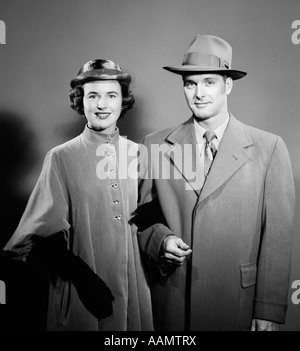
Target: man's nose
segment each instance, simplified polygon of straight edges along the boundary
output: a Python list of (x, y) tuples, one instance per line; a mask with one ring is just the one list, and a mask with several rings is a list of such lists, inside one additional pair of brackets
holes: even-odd
[(195, 97), (199, 99), (202, 99), (206, 94), (205, 89), (202, 84), (197, 84), (195, 93)]

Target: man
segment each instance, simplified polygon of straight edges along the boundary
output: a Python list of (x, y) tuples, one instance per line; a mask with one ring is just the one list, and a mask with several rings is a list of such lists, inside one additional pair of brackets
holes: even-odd
[(145, 138), (141, 152), (140, 207), (137, 212), (136, 221), (139, 227), (139, 243), (146, 260), (150, 275), (155, 329), (162, 330), (278, 330), (278, 324), (285, 322), (290, 271), (292, 228), (295, 203), (294, 185), (289, 155), (285, 145), (280, 137), (246, 125), (237, 120), (228, 110), (227, 98), (232, 89), (233, 81), (244, 77), (247, 73), (231, 68), (232, 48), (226, 41), (212, 35), (197, 35), (185, 54), (182, 66), (163, 68), (169, 71), (182, 76), (184, 93), (188, 105), (193, 114), (191, 118), (179, 126), (154, 133)]

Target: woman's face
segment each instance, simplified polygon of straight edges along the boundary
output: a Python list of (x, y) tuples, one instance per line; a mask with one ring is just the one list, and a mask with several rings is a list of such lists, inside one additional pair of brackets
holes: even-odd
[(117, 120), (119, 119), (121, 113), (122, 101), (122, 97), (121, 86), (119, 82), (114, 80), (103, 80), (101, 81), (95, 81), (87, 83), (83, 85), (84, 95), (83, 99), (84, 113), (87, 119), (88, 127), (94, 130), (104, 132), (105, 134), (109, 134), (113, 133), (116, 127)]

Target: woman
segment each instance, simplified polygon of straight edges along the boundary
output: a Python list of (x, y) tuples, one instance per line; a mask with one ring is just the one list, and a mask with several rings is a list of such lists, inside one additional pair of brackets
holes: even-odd
[[(144, 274), (139, 254), (135, 227), (129, 225), (130, 214), (135, 210), (137, 203), (137, 177), (127, 172), (129, 165), (136, 160), (137, 145), (119, 135), (117, 121), (134, 105), (134, 98), (130, 89), (131, 76), (123, 71), (119, 65), (109, 60), (97, 59), (85, 63), (71, 83), (70, 99), (71, 107), (86, 118), (87, 123), (82, 134), (67, 142), (54, 148), (47, 153), (41, 174), (29, 200), (18, 227), (5, 248), (23, 259), (40, 260), (50, 262), (51, 276), (49, 296), (48, 330), (152, 330), (152, 323), (150, 293)], [(53, 279), (53, 270), (56, 274)]]

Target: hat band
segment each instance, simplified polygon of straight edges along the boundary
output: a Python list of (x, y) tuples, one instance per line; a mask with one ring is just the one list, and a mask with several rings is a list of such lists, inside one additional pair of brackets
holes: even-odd
[(208, 54), (200, 54), (197, 52), (188, 52), (184, 57), (184, 59), (182, 65), (194, 65), (199, 66), (216, 68), (217, 67), (219, 68), (230, 69), (230, 64), (225, 60), (214, 55)]
[(86, 71), (86, 72), (80, 74), (80, 77), (95, 77), (103, 75), (114, 76), (118, 75), (122, 75), (123, 73), (124, 72), (114, 69), (110, 69), (105, 68), (101, 69), (94, 69), (90, 71)]

